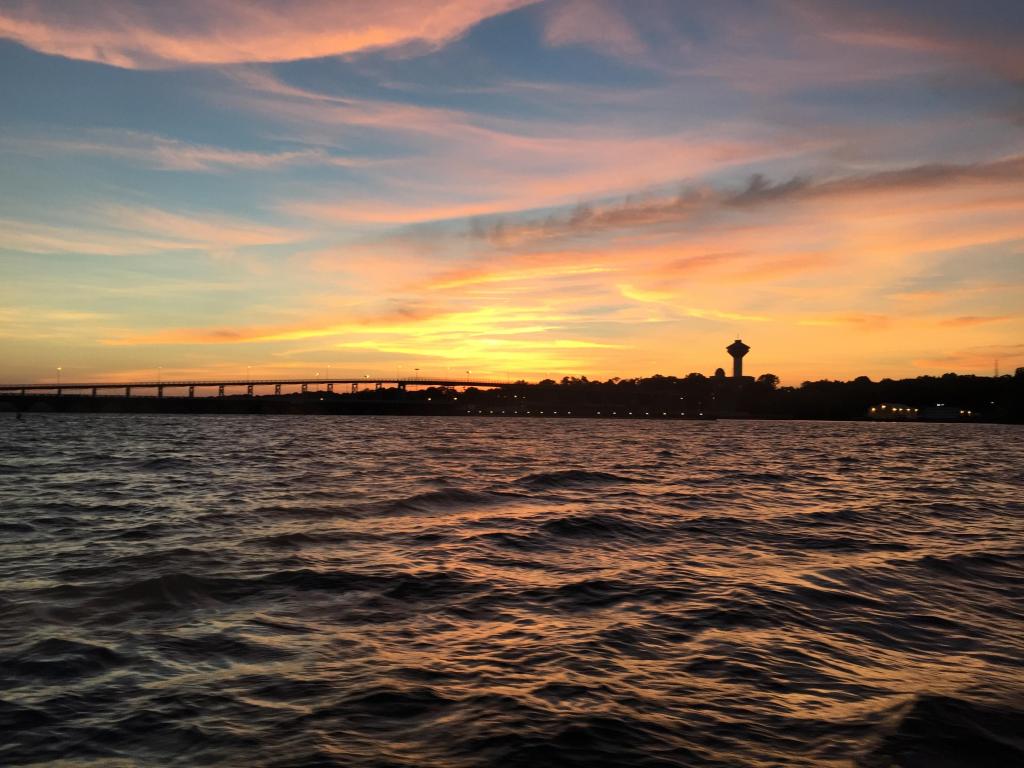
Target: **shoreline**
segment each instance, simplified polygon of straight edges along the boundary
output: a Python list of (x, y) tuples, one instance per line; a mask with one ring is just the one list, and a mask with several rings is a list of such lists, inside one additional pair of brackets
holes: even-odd
[(981, 418), (961, 419), (881, 419), (862, 416), (817, 418), (782, 414), (763, 415), (732, 412), (708, 413), (673, 413), (655, 408), (582, 405), (554, 408), (544, 404), (514, 409), (489, 408), (450, 402), (432, 403), (419, 400), (350, 400), (334, 397), (285, 395), (281, 396), (171, 397), (138, 396), (134, 397), (71, 395), (18, 395), (0, 399), (0, 414), (36, 415), (41, 414), (70, 414), (193, 415), (254, 415), (415, 416), (474, 418), (591, 419), (616, 420), (702, 421), (723, 420), (849, 422), (926, 424), (995, 424), (1018, 425), (1022, 422)]

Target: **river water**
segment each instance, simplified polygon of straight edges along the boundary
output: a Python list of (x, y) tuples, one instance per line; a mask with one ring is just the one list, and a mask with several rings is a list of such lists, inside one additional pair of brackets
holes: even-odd
[(1011, 426), (721, 421), (701, 422), (354, 417), (30, 415), (21, 421), (0, 413), (0, 765), (123, 766), (1000, 766), (1024, 765), (1024, 428)]

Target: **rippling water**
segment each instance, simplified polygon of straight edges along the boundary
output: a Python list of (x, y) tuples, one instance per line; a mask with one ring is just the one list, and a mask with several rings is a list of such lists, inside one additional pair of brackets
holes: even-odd
[(28, 416), (0, 415), (0, 764), (282, 766), (1011, 766), (1024, 764), (1024, 429), (1003, 426), (764, 422), (631, 422), (405, 418)]

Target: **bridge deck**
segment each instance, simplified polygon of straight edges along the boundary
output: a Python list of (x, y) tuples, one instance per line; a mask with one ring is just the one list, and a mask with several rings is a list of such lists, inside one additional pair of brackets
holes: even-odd
[(491, 388), (509, 386), (515, 382), (474, 379), (451, 379), (412, 377), (391, 377), (327, 378), (314, 377), (313, 378), (267, 379), (168, 380), (121, 382), (89, 382), (0, 384), (0, 392), (76, 390), (97, 390), (158, 389), (226, 387), (268, 387), (333, 385), (337, 384), (361, 386), (392, 384), (402, 387), (412, 386), (483, 387)]

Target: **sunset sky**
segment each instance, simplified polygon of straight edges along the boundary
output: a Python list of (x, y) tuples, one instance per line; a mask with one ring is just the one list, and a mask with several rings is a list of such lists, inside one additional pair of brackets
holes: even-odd
[(245, 375), (371, 375), (464, 373), (522, 378), (708, 373), (729, 361), (723, 347), (739, 336), (751, 346), (747, 373), (776, 372), (787, 385), (808, 379), (979, 373), (1024, 365), (1024, 4), (1020, 0), (704, 1), (336, 0), (1, 0), (0, 5), (0, 381), (72, 380)]

